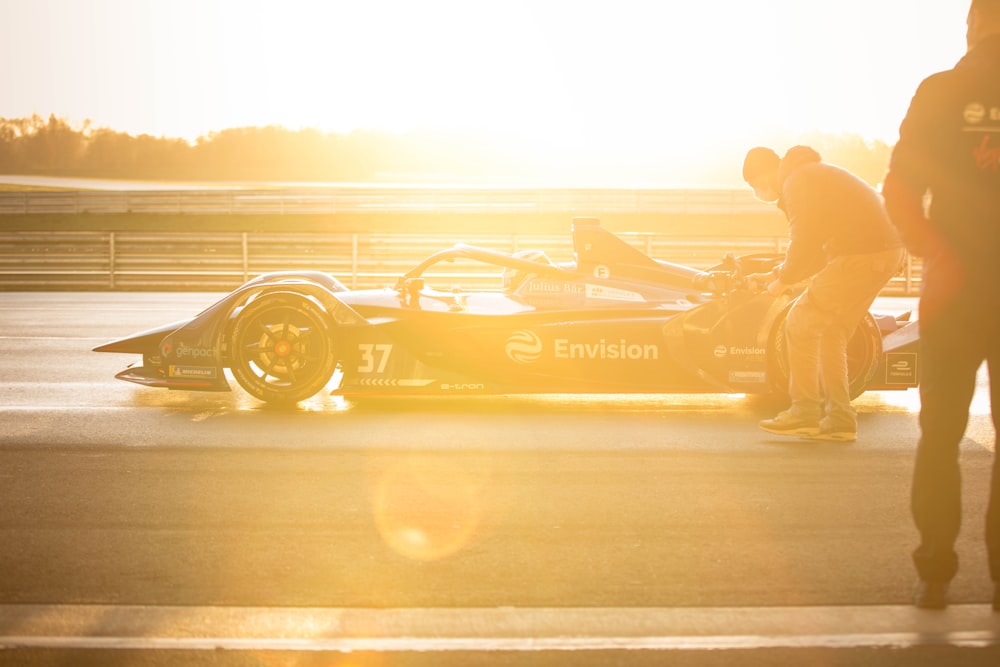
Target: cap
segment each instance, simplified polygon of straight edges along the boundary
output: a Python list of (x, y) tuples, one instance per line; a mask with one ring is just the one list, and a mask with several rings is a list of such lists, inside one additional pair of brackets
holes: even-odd
[(742, 173), (744, 181), (748, 182), (757, 176), (767, 171), (776, 170), (780, 162), (780, 158), (774, 150), (764, 147), (756, 147), (748, 151), (743, 164)]

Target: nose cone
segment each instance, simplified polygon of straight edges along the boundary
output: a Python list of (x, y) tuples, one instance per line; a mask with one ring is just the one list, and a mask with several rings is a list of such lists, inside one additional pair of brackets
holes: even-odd
[(162, 326), (108, 342), (93, 348), (93, 351), (100, 352), (147, 354), (158, 354), (160, 341), (168, 335), (187, 324), (187, 320)]

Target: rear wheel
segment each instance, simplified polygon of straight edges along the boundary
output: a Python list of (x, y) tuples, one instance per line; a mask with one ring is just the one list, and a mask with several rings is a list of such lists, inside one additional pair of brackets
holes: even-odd
[[(848, 342), (847, 351), (849, 390), (852, 399), (863, 393), (870, 384), (878, 367), (882, 350), (881, 335), (878, 325), (870, 313), (866, 313)], [(773, 329), (768, 349), (768, 364), (770, 373), (774, 379), (772, 384), (774, 396), (786, 398), (788, 394), (789, 366), (787, 344), (785, 333), (788, 309), (786, 309)]]
[(331, 325), (325, 312), (312, 301), (301, 295), (283, 293), (262, 296), (248, 304), (237, 317), (230, 342), (231, 369), (236, 380), (251, 395), (261, 400), (277, 403), (294, 403), (312, 396), (328, 383), (334, 372), (336, 363)]

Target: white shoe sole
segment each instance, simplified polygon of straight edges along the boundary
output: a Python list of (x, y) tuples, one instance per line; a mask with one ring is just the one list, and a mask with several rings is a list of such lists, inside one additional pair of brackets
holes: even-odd
[(799, 436), (807, 439), (840, 442), (853, 442), (857, 440), (857, 434), (850, 432), (842, 432), (822, 433), (818, 431), (812, 434)]
[(793, 429), (773, 429), (763, 425), (757, 425), (763, 430), (769, 433), (782, 436), (801, 437), (813, 437), (819, 434), (819, 427), (800, 427)]

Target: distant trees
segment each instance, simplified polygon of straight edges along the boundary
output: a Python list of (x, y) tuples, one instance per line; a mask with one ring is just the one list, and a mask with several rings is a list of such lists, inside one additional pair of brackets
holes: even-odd
[(93, 130), (87, 120), (80, 129), (73, 128), (65, 119), (50, 116), (47, 120), (37, 116), (21, 119), (0, 118), (0, 173), (24, 173), (132, 177), (163, 177), (184, 178), (183, 172), (194, 157), (192, 148), (185, 140), (160, 138), (144, 135), (136, 137), (104, 128)]
[(801, 138), (800, 143), (810, 145), (820, 153), (824, 161), (849, 169), (860, 177), (872, 184), (880, 184), (885, 174), (893, 147), (881, 141), (869, 143), (857, 135), (843, 135), (815, 134)]
[[(0, 118), (0, 173), (60, 175), (118, 178), (178, 180), (235, 180), (357, 182), (397, 181), (438, 182), (518, 183), (543, 177), (550, 184), (569, 179), (570, 171), (560, 172), (558, 156), (517, 155), (501, 142), (469, 134), (434, 132), (393, 133), (360, 130), (346, 134), (328, 133), (313, 129), (292, 130), (279, 126), (231, 128), (200, 137), (193, 144), (183, 139), (128, 134), (105, 128), (93, 128), (89, 120), (74, 128), (67, 120), (51, 115), (46, 119), (36, 115), (29, 118)], [(871, 144), (854, 135), (818, 135), (800, 140), (816, 147), (826, 160), (850, 169), (872, 183), (878, 183), (884, 173), (891, 147), (879, 142)], [(699, 165), (676, 165), (668, 163), (643, 165), (642, 182), (671, 184), (678, 174), (697, 174), (706, 187), (739, 187), (738, 174), (745, 146), (733, 147), (733, 156), (716, 156), (721, 162)], [(616, 166), (595, 164), (585, 179), (592, 185), (614, 180)]]

